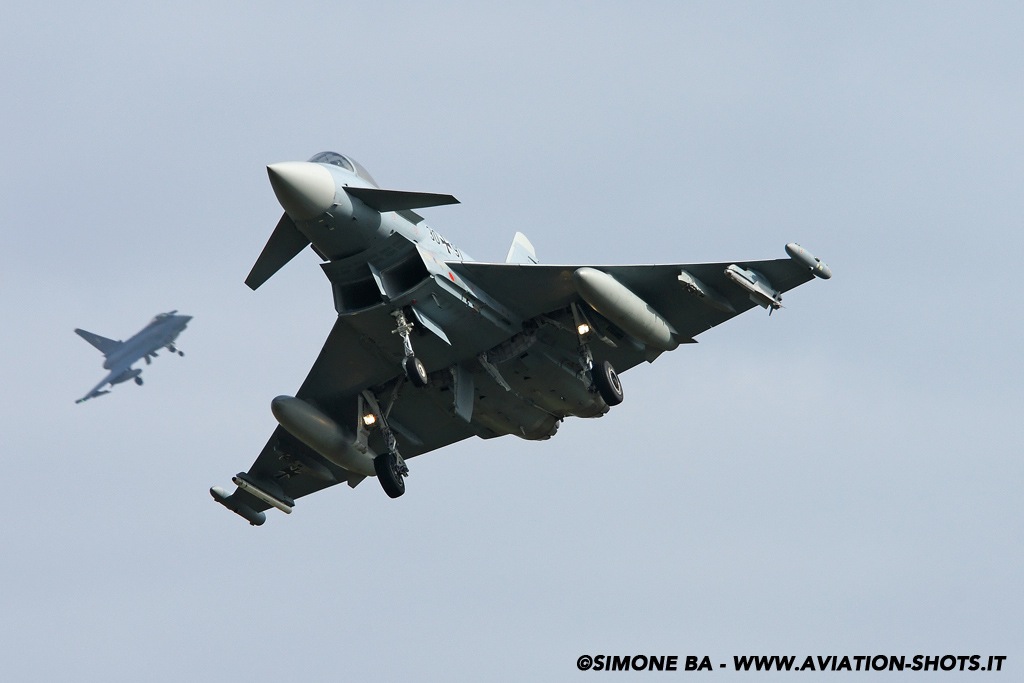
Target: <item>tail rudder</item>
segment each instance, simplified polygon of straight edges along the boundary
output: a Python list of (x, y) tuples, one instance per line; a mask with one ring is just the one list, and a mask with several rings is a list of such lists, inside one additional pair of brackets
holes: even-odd
[(523, 233), (517, 232), (514, 237), (508, 253), (506, 257), (506, 263), (523, 264), (537, 264), (538, 260), (533, 245)]
[(80, 336), (106, 356), (119, 348), (122, 342), (114, 340), (77, 328), (74, 331)]

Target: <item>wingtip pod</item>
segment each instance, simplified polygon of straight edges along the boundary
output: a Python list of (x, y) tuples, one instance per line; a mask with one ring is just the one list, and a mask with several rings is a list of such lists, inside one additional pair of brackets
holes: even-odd
[(233, 501), (231, 496), (224, 489), (215, 486), (210, 488), (210, 492), (214, 500), (233, 512), (244, 518), (253, 526), (261, 526), (266, 520), (266, 515), (262, 512), (257, 512), (245, 504)]
[(787, 244), (785, 248), (788, 255), (795, 261), (809, 268), (814, 275), (822, 279), (829, 279), (832, 275), (831, 269), (824, 262), (817, 258), (807, 250), (795, 242)]

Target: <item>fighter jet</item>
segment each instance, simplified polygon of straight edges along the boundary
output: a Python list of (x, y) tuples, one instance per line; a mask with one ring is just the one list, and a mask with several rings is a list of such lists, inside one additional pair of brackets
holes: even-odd
[(758, 305), (771, 312), (782, 306), (782, 293), (815, 278), (831, 278), (830, 268), (796, 243), (787, 244), (788, 259), (664, 265), (540, 265), (531, 241), (517, 232), (504, 263), (478, 263), (430, 226), (416, 210), (459, 202), (452, 195), (382, 189), (362, 166), (345, 155), (325, 151), (306, 161), (268, 165), (269, 182), (285, 212), (245, 281), (254, 291), (308, 246), (316, 253), (332, 290), (337, 320), (311, 370), (294, 396), (277, 396), (270, 405), (278, 425), (249, 470), (233, 476), (234, 492), (213, 486), (212, 498), (256, 526), (264, 524), (269, 507), (290, 514), (298, 498), (342, 482), (352, 487), (373, 476), (392, 499), (404, 494), (409, 459), (470, 437), (487, 439), (510, 434), (526, 440), (550, 439), (566, 417), (598, 418), (624, 400), (618, 373), (696, 340), (697, 335)]
[(80, 329), (75, 329), (76, 333), (99, 350), (105, 357), (103, 367), (111, 371), (100, 383), (87, 394), (75, 402), (81, 403), (92, 398), (111, 393), (103, 388), (132, 380), (138, 385), (142, 385), (143, 381), (141, 377), (142, 369), (132, 368), (133, 364), (143, 358), (148, 366), (161, 348), (165, 348), (173, 354), (184, 355), (174, 344), (177, 337), (187, 326), (192, 317), (177, 314), (177, 310), (158, 314), (140, 331), (126, 341), (114, 340)]

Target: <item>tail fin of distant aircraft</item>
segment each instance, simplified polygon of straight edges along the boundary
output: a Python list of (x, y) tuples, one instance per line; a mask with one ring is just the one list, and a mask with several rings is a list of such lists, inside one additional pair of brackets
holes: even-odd
[(102, 353), (107, 356), (121, 346), (122, 342), (106, 338), (96, 334), (80, 329), (73, 330), (80, 336), (96, 348)]
[(506, 263), (523, 264), (537, 264), (538, 262), (533, 245), (525, 235), (518, 231), (514, 237), (508, 253), (505, 260)]

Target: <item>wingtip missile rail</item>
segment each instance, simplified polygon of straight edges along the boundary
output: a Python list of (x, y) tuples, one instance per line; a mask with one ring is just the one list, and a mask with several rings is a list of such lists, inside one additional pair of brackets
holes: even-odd
[(788, 255), (795, 261), (808, 267), (816, 277), (823, 279), (829, 279), (832, 275), (831, 269), (824, 262), (817, 258), (807, 250), (795, 242), (787, 244), (785, 248)]
[(240, 489), (269, 505), (278, 509), (287, 514), (291, 513), (294, 506), (294, 500), (282, 494), (270, 491), (265, 484), (258, 483), (249, 476), (244, 473), (240, 473), (232, 478), (233, 483)]

